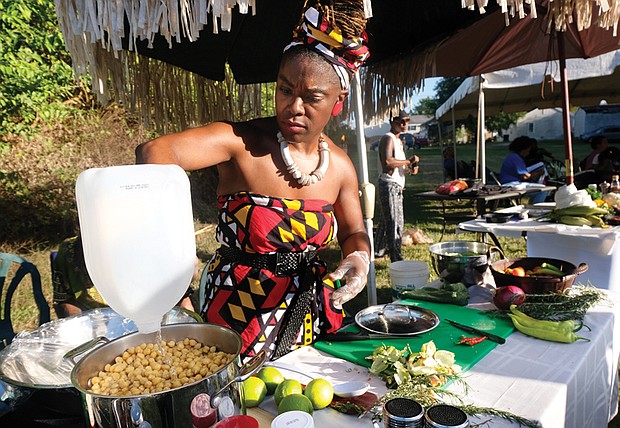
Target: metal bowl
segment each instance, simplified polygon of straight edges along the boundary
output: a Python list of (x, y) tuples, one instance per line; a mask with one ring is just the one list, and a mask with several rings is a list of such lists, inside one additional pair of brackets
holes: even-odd
[(486, 243), (471, 241), (452, 241), (437, 243), (429, 246), (429, 250), (431, 257), (432, 266), (439, 277), (451, 283), (455, 283), (460, 282), (467, 286), (483, 283), (483, 276), (497, 253), (497, 259), (504, 257), (500, 249), (496, 247)]
[[(583, 263), (578, 266), (563, 260), (546, 258), (527, 257), (525, 258), (516, 258), (500, 260), (492, 264), (490, 268), (497, 287), (512, 285), (519, 287), (527, 294), (538, 294), (552, 292), (561, 292), (572, 286), (574, 281), (578, 275), (588, 270), (587, 264)], [(540, 277), (528, 276), (522, 277), (511, 275), (504, 273), (505, 269), (520, 266), (526, 270), (530, 270), (544, 262), (549, 263), (557, 267), (566, 274), (561, 277)]]

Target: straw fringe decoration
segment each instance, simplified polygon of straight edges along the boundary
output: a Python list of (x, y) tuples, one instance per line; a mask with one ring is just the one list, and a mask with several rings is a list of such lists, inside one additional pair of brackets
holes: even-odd
[[(103, 105), (114, 99), (139, 114), (148, 126), (163, 132), (169, 132), (221, 119), (242, 120), (260, 116), (262, 105), (273, 105), (273, 99), (263, 100), (264, 85), (237, 85), (229, 71), (224, 82), (215, 82), (159, 61), (134, 54), (137, 40), (153, 41), (156, 34), (161, 34), (170, 45), (186, 38), (196, 40), (204, 26), (212, 21), (214, 33), (230, 30), (233, 8), (237, 7), (241, 14), (256, 13), (256, 0), (55, 0), (57, 17), (76, 75), (92, 75), (93, 90)], [(360, 76), (364, 92), (365, 119), (387, 116), (394, 105), (408, 105), (415, 90), (422, 87), (425, 71), (434, 67), (435, 61), (435, 48), (364, 68)], [(620, 0), (549, 0), (547, 15), (549, 29), (564, 31), (575, 15), (579, 30), (595, 25), (613, 30), (615, 37), (620, 16)], [(506, 17), (506, 25), (514, 17), (537, 17), (536, 0), (496, 0)], [(484, 13), (489, 0), (461, 0), (461, 6)], [(122, 49), (122, 39), (125, 34), (126, 16), (128, 28), (129, 52)], [(364, 0), (365, 17), (369, 19), (372, 15), (371, 0)], [(595, 10), (599, 12), (599, 18), (593, 23), (592, 18)]]
[[(415, 89), (422, 87), (424, 78), (430, 74), (425, 71), (433, 71), (436, 56), (435, 47), (442, 45), (439, 43), (423, 52), (405, 55), (400, 58), (368, 66), (361, 75), (363, 91), (364, 115), (366, 120), (377, 116), (385, 118), (389, 116), (391, 107), (395, 105), (408, 105)], [(568, 24), (575, 18), (580, 31), (594, 25), (613, 31), (613, 35), (617, 37), (618, 23), (620, 19), (620, 0), (550, 0), (545, 18), (549, 33), (554, 27), (556, 31), (566, 31)], [(535, 0), (496, 0), (505, 16), (506, 25), (510, 25), (510, 20), (517, 17), (521, 19), (528, 17), (531, 19), (539, 17)], [(461, 0), (461, 7), (473, 10), (477, 7), (480, 13), (485, 13), (489, 0)], [(599, 16), (595, 22), (592, 18), (596, 11)]]
[[(557, 31), (566, 31), (568, 24), (572, 22), (574, 16), (576, 15), (578, 31), (589, 28), (593, 24), (592, 19), (595, 8), (598, 9), (599, 19), (594, 23), (600, 27), (608, 30), (612, 29), (615, 37), (617, 34), (617, 29), (620, 18), (620, 2), (617, 0), (550, 0), (548, 4), (548, 12), (547, 17), (549, 25), (549, 30), (554, 26)], [(526, 16), (526, 6), (532, 9), (530, 15), (532, 18), (536, 18), (536, 4), (535, 0), (496, 0), (503, 13), (510, 13), (511, 16), (518, 16), (522, 18)], [(484, 13), (489, 0), (461, 0), (462, 7), (473, 10), (477, 6), (481, 14)]]
[[(169, 45), (180, 41), (182, 36), (195, 41), (209, 19), (213, 20), (214, 33), (230, 30), (232, 11), (236, 4), (240, 13), (256, 12), (255, 0), (54, 0), (60, 29), (71, 57), (76, 76), (89, 74), (92, 78), (92, 88), (100, 103), (105, 105), (113, 99), (139, 115), (146, 126), (167, 133), (218, 120), (244, 120), (261, 116), (263, 106), (273, 106), (273, 100), (263, 98), (265, 84), (247, 85), (237, 85), (228, 69), (224, 82), (216, 82), (157, 60), (135, 54), (135, 43), (138, 39), (152, 42), (157, 32), (165, 37)], [(129, 24), (129, 52), (122, 49), (122, 39), (125, 34), (125, 15)]]

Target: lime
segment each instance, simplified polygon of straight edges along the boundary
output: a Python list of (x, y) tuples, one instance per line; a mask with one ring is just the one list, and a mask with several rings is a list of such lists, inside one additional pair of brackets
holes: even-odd
[(308, 413), (312, 415), (313, 411), (313, 406), (311, 402), (307, 397), (302, 394), (291, 394), (284, 397), (278, 405), (278, 414), (296, 410), (301, 411)]
[(263, 380), (267, 387), (267, 393), (270, 395), (274, 393), (276, 388), (281, 382), (285, 380), (284, 376), (281, 373), (277, 368), (273, 367), (264, 367), (258, 372), (257, 377)]
[(303, 394), (303, 390), (302, 386), (300, 382), (294, 379), (286, 379), (277, 386), (274, 393), (274, 398), (276, 405), (279, 405), (280, 401), (285, 397), (292, 394)]
[(318, 410), (327, 407), (332, 401), (334, 394), (333, 386), (326, 379), (318, 378), (309, 382), (305, 388), (304, 395), (309, 398), (315, 410)]
[(244, 394), (245, 398), (245, 404), (248, 408), (257, 406), (262, 402), (265, 397), (267, 393), (267, 388), (263, 380), (255, 376), (252, 376), (243, 381)]

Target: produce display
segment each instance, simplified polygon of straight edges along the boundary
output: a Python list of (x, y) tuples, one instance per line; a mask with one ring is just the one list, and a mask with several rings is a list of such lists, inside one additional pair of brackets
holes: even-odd
[(193, 339), (187, 338), (182, 341), (163, 341), (159, 344), (151, 343), (143, 343), (138, 346), (129, 348), (110, 363), (106, 364), (97, 375), (88, 380), (89, 390), (97, 394), (115, 396), (143, 395), (170, 390), (202, 379), (218, 371), (226, 366), (234, 359), (236, 355), (218, 351), (215, 346), (206, 346)]
[(609, 210), (595, 206), (572, 206), (565, 208), (555, 208), (539, 220), (550, 220), (554, 222), (559, 223), (576, 226), (584, 226), (599, 227), (603, 228), (608, 227), (602, 216), (609, 215)]
[(426, 287), (410, 290), (404, 290), (399, 293), (399, 297), (403, 299), (410, 299), (434, 302), (441, 303), (445, 303), (463, 306), (467, 305), (469, 297), (466, 285), (459, 283), (449, 283), (444, 281), (440, 288)]
[(436, 193), (441, 194), (452, 194), (460, 192), (467, 189), (469, 187), (466, 181), (457, 179), (442, 184), (436, 189)]
[(261, 404), (266, 397), (272, 395), (278, 410), (278, 414), (296, 410), (312, 414), (315, 410), (319, 410), (330, 406), (334, 398), (334, 388), (328, 380), (321, 378), (312, 379), (306, 386), (295, 379), (286, 379), (276, 367), (263, 367), (254, 375), (245, 380), (243, 384), (246, 407), (255, 407)]
[(580, 330), (584, 325), (582, 322), (577, 324), (574, 320), (556, 321), (540, 320), (527, 315), (517, 309), (516, 305), (512, 305), (508, 314), (517, 330), (529, 336), (545, 340), (566, 343), (571, 343), (580, 339), (589, 341), (589, 339), (575, 335)]
[(517, 266), (506, 268), (504, 271), (505, 274), (510, 275), (521, 277), (531, 276), (534, 277), (562, 277), (566, 275), (561, 269), (550, 263), (543, 262), (543, 263), (530, 269), (527, 269), (521, 266)]

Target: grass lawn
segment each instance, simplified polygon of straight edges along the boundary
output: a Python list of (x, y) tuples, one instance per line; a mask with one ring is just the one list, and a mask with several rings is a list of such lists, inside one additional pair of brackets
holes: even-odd
[[(434, 242), (438, 242), (441, 234), (441, 211), (439, 202), (418, 200), (412, 194), (434, 189), (443, 182), (442, 160), (439, 144), (431, 147), (425, 147), (415, 152), (421, 159), (419, 175), (408, 177), (405, 192), (405, 216), (406, 228), (417, 227), (423, 230)], [(48, 248), (35, 243), (27, 243), (23, 247), (1, 248), (3, 252), (19, 253), (37, 266), (40, 272), (45, 296), (50, 304), (52, 300), (51, 277), (49, 263), (49, 253), (57, 248)], [(12, 308), (16, 331), (36, 328), (36, 312), (29, 287), (20, 287), (14, 297)], [(391, 287), (388, 274), (389, 258), (386, 257), (375, 261), (376, 283), (379, 303), (391, 301)], [(206, 232), (197, 235), (197, 254), (203, 263), (207, 262), (216, 248), (214, 237), (214, 225), (197, 223), (196, 230), (202, 229)], [(486, 150), (487, 166), (497, 172), (504, 157), (508, 154), (507, 143), (489, 143)], [(430, 262), (428, 244), (418, 244), (404, 247), (403, 254), (406, 259)], [(522, 240), (499, 238), (507, 257), (519, 257), (525, 255), (525, 242)], [(323, 252), (323, 257), (331, 267), (335, 267), (340, 258), (340, 250), (335, 242)], [(353, 314), (367, 305), (367, 296), (364, 291), (352, 301), (345, 305), (346, 312)], [(476, 147), (472, 144), (457, 146), (457, 158), (468, 161), (475, 159)], [(539, 145), (548, 150), (559, 159), (564, 159), (563, 142), (543, 142)], [(442, 241), (450, 241), (459, 239), (472, 240), (477, 239), (474, 234), (454, 234), (454, 227), (448, 227)], [(377, 175), (376, 151), (368, 151), (368, 160), (370, 181), (375, 183)], [(576, 141), (573, 146), (575, 160), (580, 160), (590, 152), (590, 146)], [(349, 147), (353, 162), (357, 165), (356, 155), (353, 148)], [(436, 278), (436, 274), (430, 269), (432, 279)], [(375, 219), (379, 213), (375, 209)]]

